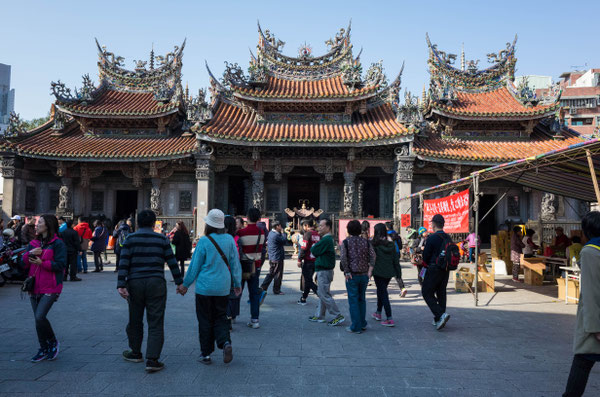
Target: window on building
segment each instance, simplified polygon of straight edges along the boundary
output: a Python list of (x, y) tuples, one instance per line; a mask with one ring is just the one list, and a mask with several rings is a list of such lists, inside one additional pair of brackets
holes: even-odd
[(104, 211), (104, 191), (92, 191), (91, 197), (92, 201), (91, 206), (91, 211), (96, 212), (100, 212)]
[(50, 211), (51, 211), (55, 210), (58, 206), (59, 200), (59, 190), (57, 189), (50, 189), (49, 192), (49, 200), (48, 207)]
[(180, 191), (179, 194), (179, 211), (182, 212), (188, 212), (192, 211), (192, 192), (188, 190), (184, 191)]
[(266, 195), (266, 211), (272, 212), (276, 212), (280, 211), (280, 189), (277, 187), (271, 187), (267, 188)]
[(519, 217), (520, 215), (520, 197), (517, 195), (510, 195), (512, 196), (508, 196), (508, 203), (507, 201), (508, 207), (508, 216), (511, 217)]
[(577, 119), (572, 119), (572, 125), (578, 126), (589, 125), (593, 125), (593, 118), (579, 118)]
[(25, 202), (25, 211), (28, 212), (35, 212), (36, 210), (36, 188), (33, 186), (28, 186), (26, 187)]

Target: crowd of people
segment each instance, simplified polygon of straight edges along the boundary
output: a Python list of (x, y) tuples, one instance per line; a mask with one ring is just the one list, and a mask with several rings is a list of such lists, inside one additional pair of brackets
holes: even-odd
[[(204, 219), (205, 227), (203, 237), (199, 238), (186, 273), (185, 264), (191, 250), (188, 230), (181, 221), (169, 235), (155, 232), (156, 215), (150, 210), (141, 211), (137, 217), (137, 230), (133, 233), (131, 220), (118, 223), (113, 232), (118, 259), (117, 291), (128, 302), (129, 320), (126, 329), (130, 349), (123, 352), (123, 359), (132, 362), (143, 362), (142, 346), (145, 312), (148, 325), (146, 371), (155, 372), (165, 368), (160, 358), (164, 342), (164, 320), (167, 292), (164, 264), (168, 264), (178, 294), (186, 295), (191, 285), (195, 285), (195, 299), (201, 355), (200, 362), (209, 366), (215, 346), (223, 351), (223, 362), (228, 363), (234, 359), (230, 330), (240, 312), (240, 297), (246, 284), (250, 306), (249, 329), (259, 329), (260, 308), (272, 281), (274, 294), (281, 294), (285, 238), (281, 224), (276, 221), (271, 223), (271, 231), (267, 233), (265, 224), (260, 222), (260, 210), (251, 208), (246, 218), (226, 216), (218, 209), (211, 210)], [(93, 232), (81, 218), (75, 228), (71, 220), (59, 220), (53, 215), (41, 215), (35, 223), (29, 222), (19, 230), (28, 240), (23, 262), (29, 276), (21, 288), (29, 293), (40, 347), (30, 361), (55, 360), (59, 353), (60, 344), (47, 317), (50, 310), (61, 294), (64, 280), (75, 275), (84, 240), (103, 241), (109, 232), (101, 222), (95, 221)], [(348, 236), (339, 246), (341, 271), (345, 278), (350, 319), (347, 332), (359, 334), (368, 329), (366, 293), (370, 279), (374, 279), (377, 295), (376, 309), (370, 316), (387, 328), (395, 326), (387, 288), (394, 277), (404, 292), (400, 261), (402, 243), (391, 225), (375, 224), (372, 237), (370, 226), (353, 219), (347, 225)], [(600, 212), (590, 212), (582, 220), (582, 229), (589, 242), (578, 251), (583, 293), (579, 302), (573, 362), (565, 396), (582, 395), (592, 367), (600, 358), (600, 231)], [(305, 233), (298, 262), (304, 279), (304, 289), (298, 303), (305, 306), (310, 291), (315, 292), (319, 300), (316, 312), (308, 321), (336, 326), (346, 322), (331, 291), (336, 261), (336, 246), (333, 236), (331, 219), (320, 219), (316, 231), (312, 220), (303, 223)], [(438, 214), (431, 219), (432, 234), (422, 228), (409, 235), (410, 250), (419, 273), (423, 298), (433, 315), (433, 325), (440, 331), (451, 317), (446, 310), (449, 269), (443, 256), (454, 252), (452, 240), (443, 230), (445, 219)], [(513, 244), (522, 249), (531, 243), (515, 229)], [(270, 271), (259, 287), (260, 273), (268, 251)], [(101, 249), (93, 249), (96, 270), (102, 271)], [(566, 247), (579, 242), (570, 240)]]

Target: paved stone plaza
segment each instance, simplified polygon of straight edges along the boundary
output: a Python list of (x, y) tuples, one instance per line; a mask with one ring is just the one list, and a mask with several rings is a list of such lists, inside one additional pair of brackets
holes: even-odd
[[(80, 283), (66, 283), (62, 296), (50, 312), (49, 318), (61, 343), (61, 353), (56, 362), (29, 363), (29, 359), (38, 349), (29, 301), (21, 299), (16, 284), (0, 288), (0, 395), (20, 396), (113, 395), (336, 396), (559, 396), (564, 389), (571, 360), (571, 344), (576, 307), (556, 300), (556, 287), (514, 289), (511, 281), (497, 281), (498, 293), (481, 294), (481, 307), (474, 308), (471, 294), (450, 293), (448, 311), (452, 317), (446, 329), (438, 333), (431, 325), (431, 316), (421, 299), (414, 269), (404, 263), (405, 280), (411, 284), (408, 296), (401, 300), (396, 287), (392, 288), (395, 328), (385, 328), (369, 318), (369, 329), (361, 335), (345, 333), (345, 325), (335, 328), (307, 321), (318, 299), (312, 294), (306, 307), (297, 306), (300, 271), (291, 260), (286, 262), (283, 296), (269, 295), (261, 309), (261, 329), (254, 330), (244, 327), (249, 311), (244, 292), (242, 315), (232, 334), (235, 359), (230, 365), (223, 365), (219, 351), (213, 355), (214, 365), (206, 367), (196, 361), (199, 354), (193, 290), (185, 298), (175, 294), (175, 286), (170, 284), (166, 318), (166, 339), (162, 358), (166, 364), (165, 371), (146, 375), (143, 365), (122, 361), (121, 353), (127, 346), (125, 331), (128, 307), (116, 291), (116, 277), (111, 268), (100, 274), (88, 273)], [(338, 271), (332, 288), (343, 312), (347, 314), (346, 295), (342, 275)], [(591, 376), (586, 395), (591, 396), (600, 394), (600, 370), (596, 367)], [(368, 289), (368, 314), (375, 309), (375, 285)]]

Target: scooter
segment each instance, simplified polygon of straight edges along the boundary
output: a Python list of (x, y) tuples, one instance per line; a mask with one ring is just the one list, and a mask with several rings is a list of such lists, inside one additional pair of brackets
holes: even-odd
[(23, 282), (27, 277), (27, 273), (22, 265), (22, 255), (26, 252), (26, 248), (11, 249), (11, 245), (5, 245), (0, 251), (0, 287), (3, 286), (7, 282)]

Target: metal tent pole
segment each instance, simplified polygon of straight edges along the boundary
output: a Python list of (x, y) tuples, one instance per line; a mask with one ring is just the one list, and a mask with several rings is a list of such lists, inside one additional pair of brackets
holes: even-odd
[[(475, 213), (474, 227), (475, 229), (476, 240), (478, 243), (479, 219), (479, 175), (475, 175), (473, 181), (474, 201), (473, 206)], [(479, 249), (479, 245), (480, 244), (476, 243), (475, 248), (475, 279), (474, 292), (475, 306), (478, 306), (478, 267)]]
[(589, 150), (586, 150), (586, 155), (591, 176), (596, 196), (597, 202), (600, 203), (600, 191), (597, 179), (591, 154)]

